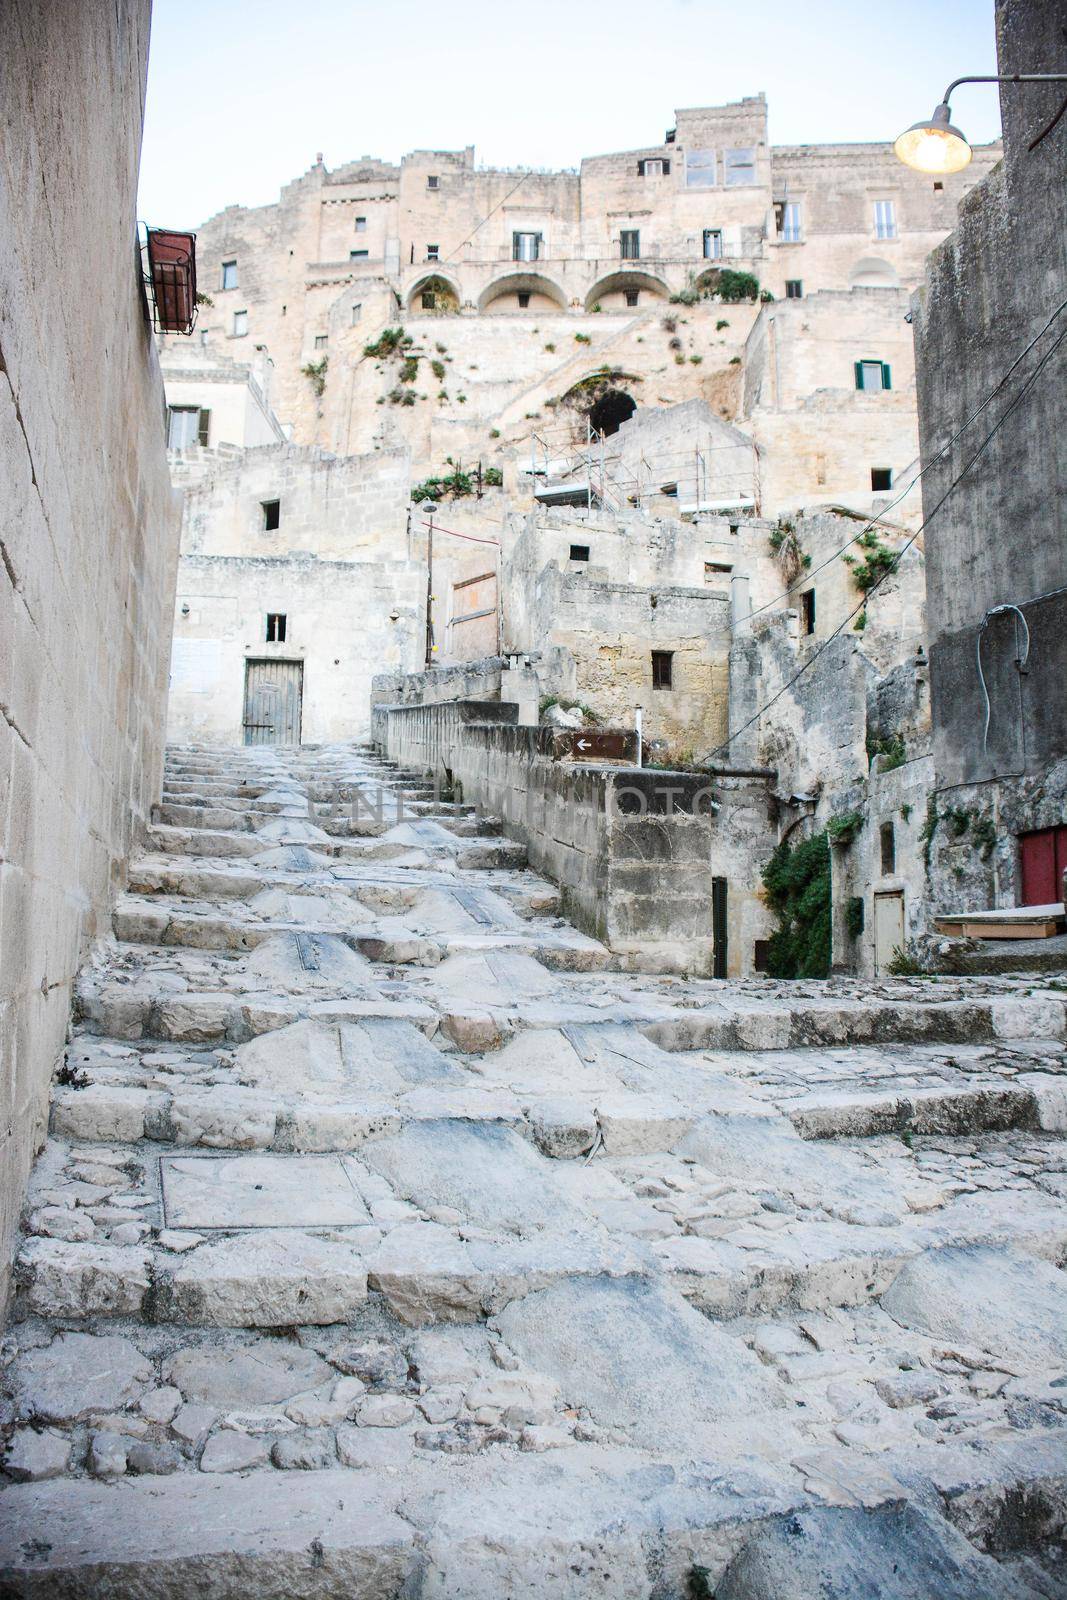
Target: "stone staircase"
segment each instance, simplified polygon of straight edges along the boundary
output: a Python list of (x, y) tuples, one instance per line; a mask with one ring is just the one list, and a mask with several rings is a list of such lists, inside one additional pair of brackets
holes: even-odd
[(1067, 1503), (1067, 1081), (1064, 1051), (1067, 993), (1055, 978), (725, 983), (619, 973), (607, 951), (560, 920), (558, 897), (495, 826), (358, 748), (170, 751), (161, 806), (104, 944), (80, 978), (72, 1043), (54, 1083), (50, 1135), (32, 1177), (2, 1378), (6, 1486), (0, 1494), (0, 1596), (501, 1596), (760, 1596), (784, 1531), (824, 1562), (812, 1594), (1047, 1596), (1065, 1593), (1055, 1540)]

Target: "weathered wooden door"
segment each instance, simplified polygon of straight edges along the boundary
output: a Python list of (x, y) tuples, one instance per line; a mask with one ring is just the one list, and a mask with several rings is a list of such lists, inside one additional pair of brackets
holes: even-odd
[(299, 744), (301, 731), (302, 674), (303, 664), (297, 661), (274, 660), (247, 660), (244, 707), (244, 743), (248, 745), (269, 744)]
[(875, 969), (878, 974), (886, 971), (897, 949), (902, 949), (905, 941), (904, 924), (904, 897), (902, 892), (875, 894), (874, 903)]
[(1020, 834), (1019, 839), (1022, 886), (1021, 905), (1045, 905), (1059, 903), (1063, 901), (1063, 876), (1067, 866), (1067, 825)]

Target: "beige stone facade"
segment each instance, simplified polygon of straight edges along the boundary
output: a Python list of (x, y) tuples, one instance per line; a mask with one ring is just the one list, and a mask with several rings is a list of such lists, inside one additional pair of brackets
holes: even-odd
[[(204, 224), (198, 237), (204, 285), (214, 304), (201, 310), (200, 333), (210, 349), (230, 353), (265, 344), (276, 367), (276, 409), (296, 441), (347, 454), (407, 442), (418, 470), (440, 471), (448, 458), (509, 468), (532, 450), (580, 441), (586, 429), (581, 387), (603, 372), (641, 408), (701, 398), (728, 420), (738, 416), (745, 345), (758, 307), (695, 298), (719, 288), (722, 269), (752, 274), (775, 302), (857, 292), (852, 360), (860, 359), (879, 323), (876, 294), (915, 287), (926, 254), (953, 225), (957, 202), (999, 156), (997, 146), (980, 147), (965, 173), (936, 182), (903, 169), (888, 145), (771, 147), (765, 100), (760, 95), (724, 106), (680, 111), (661, 144), (583, 159), (577, 173), (482, 170), (473, 152), (414, 151), (395, 166), (369, 157), (329, 170), (321, 161), (282, 189), (278, 203), (258, 208), (231, 207)], [(401, 355), (383, 360), (364, 355), (385, 328), (403, 323), (416, 366), (404, 375)], [(858, 437), (843, 469), (826, 468), (834, 485), (856, 478)]]
[(50, 1080), (64, 1053), (75, 973), (92, 943), (107, 933), (112, 905), (159, 792), (171, 607), (178, 542), (178, 511), (168, 481), (162, 426), (163, 393), (140, 276), (134, 209), (149, 28), (148, 0), (122, 0), (110, 7), (10, 2), (0, 12), (0, 97), (5, 109), (0, 176), (0, 745), (0, 1307), (6, 1307), (11, 1251), (30, 1162), (45, 1137)]

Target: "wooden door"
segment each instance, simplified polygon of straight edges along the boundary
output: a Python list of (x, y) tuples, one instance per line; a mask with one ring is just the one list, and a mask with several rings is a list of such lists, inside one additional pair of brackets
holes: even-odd
[(1022, 891), (1020, 904), (1025, 905), (1045, 905), (1063, 903), (1063, 875), (1067, 867), (1067, 826), (1062, 826), (1034, 831), (1019, 836)]
[(875, 973), (881, 973), (887, 970), (896, 950), (903, 949), (905, 941), (904, 924), (904, 897), (902, 892), (875, 894), (874, 906)]
[(299, 744), (301, 732), (302, 676), (303, 664), (297, 661), (273, 660), (248, 660), (246, 667), (243, 732), (245, 745)]

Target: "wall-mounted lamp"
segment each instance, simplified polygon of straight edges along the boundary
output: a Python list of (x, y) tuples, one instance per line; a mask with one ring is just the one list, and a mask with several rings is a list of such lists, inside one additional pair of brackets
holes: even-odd
[(1067, 82), (1067, 74), (1011, 74), (1001, 75), (964, 77), (953, 81), (946, 90), (941, 102), (935, 107), (930, 120), (916, 123), (903, 132), (894, 142), (894, 152), (903, 163), (916, 171), (937, 175), (954, 173), (963, 169), (971, 160), (972, 150), (964, 134), (951, 123), (950, 100), (953, 91), (963, 83), (1032, 83)]

